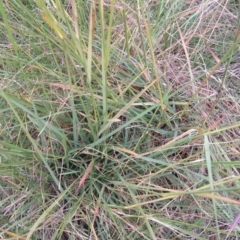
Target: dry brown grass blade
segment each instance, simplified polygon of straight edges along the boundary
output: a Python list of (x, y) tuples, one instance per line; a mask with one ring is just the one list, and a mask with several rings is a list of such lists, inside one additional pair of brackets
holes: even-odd
[(239, 205), (240, 205), (240, 201), (235, 200), (233, 199), (220, 196), (216, 195), (212, 193), (193, 193), (189, 192), (189, 193), (185, 191), (172, 191), (170, 196), (168, 193), (163, 195), (161, 198), (157, 199), (150, 200), (145, 202), (142, 202), (124, 207), (124, 209), (129, 209), (134, 208), (140, 206), (146, 205), (152, 203), (159, 202), (168, 199), (173, 199), (180, 196), (184, 195), (189, 194), (205, 198), (211, 199), (215, 199), (220, 200), (224, 202), (233, 203)]
[(135, 157), (138, 157), (139, 155), (133, 151), (129, 150), (125, 148), (121, 148), (116, 146), (113, 148), (116, 149), (118, 151), (126, 153), (131, 155)]
[(210, 53), (216, 62), (217, 63), (221, 62), (220, 61), (220, 60), (216, 54), (210, 47), (206, 42), (205, 44), (207, 49)]
[(229, 198), (221, 196), (211, 193), (197, 193), (194, 195), (200, 196), (206, 198), (220, 200), (224, 202), (226, 202), (235, 204), (240, 205), (240, 201), (239, 201)]
[(83, 176), (80, 180), (77, 188), (77, 193), (81, 187), (84, 183), (88, 177), (92, 169), (94, 161), (91, 161), (91, 162), (88, 166)]
[(25, 240), (27, 238), (25, 237), (24, 237), (15, 233), (8, 231), (4, 229), (0, 228), (1, 231), (7, 234), (15, 239), (21, 239)]
[(53, 87), (59, 88), (63, 90), (71, 90), (77, 92), (79, 88), (80, 89), (82, 88), (74, 86), (68, 84), (56, 83), (46, 83), (49, 85)]
[(178, 24), (179, 23), (175, 23), (177, 24), (177, 26), (181, 40), (182, 44), (185, 54), (187, 61), (188, 66), (191, 79), (192, 81), (193, 79), (193, 75), (192, 73), (190, 60), (189, 55), (187, 48), (187, 45), (184, 38), (180, 28)]

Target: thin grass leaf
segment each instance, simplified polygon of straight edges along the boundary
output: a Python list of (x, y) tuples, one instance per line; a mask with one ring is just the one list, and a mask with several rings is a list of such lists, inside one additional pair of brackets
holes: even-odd
[[(210, 154), (210, 143), (207, 135), (205, 133), (204, 138), (204, 147), (206, 160), (208, 172), (208, 176), (211, 190), (214, 190), (213, 174), (212, 171), (212, 162)], [(216, 205), (215, 198), (213, 198), (212, 201), (213, 201), (213, 205), (215, 218), (217, 230), (218, 235), (218, 239), (220, 239), (220, 235), (218, 223), (218, 218)]]

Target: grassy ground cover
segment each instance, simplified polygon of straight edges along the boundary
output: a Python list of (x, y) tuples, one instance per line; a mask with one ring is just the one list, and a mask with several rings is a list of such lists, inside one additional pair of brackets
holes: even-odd
[(0, 239), (9, 239), (190, 239), (240, 239), (237, 215), (240, 211), (240, 63), (240, 6), (237, 0), (165, 0), (161, 1), (145, 0), (117, 0), (113, 1), (59, 0), (6, 0), (0, 2), (1, 21), (0, 26), (0, 180)]

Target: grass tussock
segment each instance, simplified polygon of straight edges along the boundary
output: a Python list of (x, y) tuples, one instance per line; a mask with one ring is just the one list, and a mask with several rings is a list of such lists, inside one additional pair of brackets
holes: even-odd
[(0, 203), (1, 207), (0, 236), (5, 239), (179, 239), (236, 239), (240, 238), (237, 224), (240, 200), (239, 170), (240, 160), (240, 98), (239, 5), (237, 1), (181, 1), (129, 1), (125, 0), (107, 1), (62, 1), (24, 0), (24, 1), (0, 1), (1, 22), (0, 27), (1, 49), (0, 56), (0, 117)]

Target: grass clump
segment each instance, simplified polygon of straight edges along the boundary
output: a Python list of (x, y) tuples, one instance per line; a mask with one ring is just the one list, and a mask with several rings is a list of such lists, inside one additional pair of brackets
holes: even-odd
[(232, 224), (239, 211), (239, 141), (239, 77), (239, 36), (240, 32), (239, 17), (239, 7), (236, 1), (119, 1), (28, 1), (5, 1), (0, 3), (1, 23), (0, 93), (1, 97), (1, 151), (0, 186), (1, 199), (0, 236), (5, 239), (222, 239), (238, 239), (239, 234), (236, 222)]

